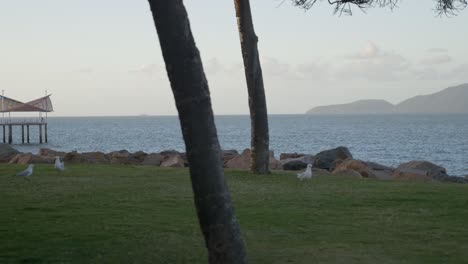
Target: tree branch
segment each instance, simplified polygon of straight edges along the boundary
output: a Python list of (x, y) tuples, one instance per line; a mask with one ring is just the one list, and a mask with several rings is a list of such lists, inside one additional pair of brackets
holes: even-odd
[[(369, 8), (380, 7), (388, 7), (393, 10), (396, 7), (399, 0), (327, 0), (330, 5), (334, 5), (334, 14), (339, 13), (340, 15), (344, 13), (352, 16), (352, 7), (354, 6), (364, 11)], [(440, 15), (456, 15), (459, 11), (463, 9), (468, 5), (467, 0), (437, 0), (435, 11)], [(307, 10), (313, 7), (319, 0), (291, 0), (295, 6), (298, 6)]]

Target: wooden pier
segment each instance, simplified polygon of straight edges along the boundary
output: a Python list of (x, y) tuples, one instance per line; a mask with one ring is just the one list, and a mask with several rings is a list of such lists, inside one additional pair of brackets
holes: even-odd
[[(30, 136), (31, 127), (37, 127), (38, 131), (38, 143), (40, 144), (44, 143), (48, 143), (48, 126), (47, 122), (43, 121), (31, 122), (0, 122), (0, 126), (2, 126), (3, 135), (2, 142), (4, 143), (13, 144), (13, 131), (14, 126), (21, 127), (21, 143), (23, 144), (27, 143), (27, 144), (31, 143), (31, 134)], [(26, 138), (25, 136), (26, 133)]]
[[(0, 125), (2, 128), (3, 143), (13, 144), (13, 132), (15, 127), (21, 127), (21, 144), (30, 143), (31, 138), (30, 131), (37, 126), (38, 132), (38, 140), (41, 145), (43, 142), (48, 143), (48, 134), (47, 113), (53, 111), (52, 103), (50, 98), (50, 94), (48, 95), (46, 90), (45, 96), (25, 103), (23, 103), (17, 100), (4, 96), (4, 90), (0, 97), (0, 112), (2, 116), (0, 120)], [(17, 112), (36, 112), (39, 114), (38, 118), (33, 118), (11, 117), (11, 113), (15, 113)], [(25, 131), (26, 133), (26, 139), (25, 136)], [(7, 138), (7, 133), (8, 135), (8, 141)], [(45, 117), (42, 115), (45, 114)]]

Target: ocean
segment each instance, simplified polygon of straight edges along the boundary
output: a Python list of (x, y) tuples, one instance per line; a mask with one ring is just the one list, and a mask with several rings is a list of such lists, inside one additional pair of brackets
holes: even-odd
[[(321, 151), (339, 146), (347, 146), (356, 159), (376, 162), (389, 166), (395, 166), (411, 160), (427, 160), (445, 167), (450, 175), (468, 175), (468, 114), (445, 114), (443, 115), (332, 115), (324, 116), (302, 115), (273, 115), (269, 116), (270, 134), (270, 148), (278, 159), (280, 153), (293, 152), (315, 154)], [(134, 117), (49, 117), (48, 144), (13, 145), (20, 151), (36, 153), (43, 147), (64, 151), (76, 150), (80, 152), (97, 151), (108, 152), (125, 149), (131, 152), (142, 150), (148, 153), (171, 149), (185, 151), (177, 116), (136, 116)], [(234, 149), (241, 151), (250, 146), (250, 122), (247, 114), (237, 116), (216, 116), (216, 123), (222, 149)], [(37, 133), (33, 128), (31, 134), (31, 142), (38, 142)], [(20, 142), (20, 131), (15, 131), (14, 143)]]

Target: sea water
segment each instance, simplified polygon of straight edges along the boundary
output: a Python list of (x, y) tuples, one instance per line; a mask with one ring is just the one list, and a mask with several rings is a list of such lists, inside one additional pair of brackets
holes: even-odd
[[(269, 116), (270, 138), (270, 148), (278, 159), (280, 153), (293, 152), (315, 154), (320, 151), (341, 146), (347, 146), (355, 158), (368, 161), (372, 161), (391, 166), (412, 160), (427, 160), (446, 167), (450, 175), (468, 175), (468, 114), (445, 114), (443, 115), (328, 115), (324, 116), (304, 115), (273, 115)], [(96, 151), (109, 152), (125, 149), (131, 152), (142, 150), (148, 153), (171, 149), (185, 151), (177, 116), (136, 116), (134, 117), (48, 117), (48, 144), (34, 144), (38, 139), (37, 127), (31, 127), (31, 144), (23, 145), (15, 144), (14, 147), (24, 152), (36, 153), (43, 147), (64, 151), (76, 150), (80, 152)], [(216, 123), (219, 139), (223, 149), (235, 149), (241, 151), (250, 146), (250, 121), (247, 115), (238, 116), (216, 116)], [(21, 133), (16, 126), (14, 142), (19, 144)]]

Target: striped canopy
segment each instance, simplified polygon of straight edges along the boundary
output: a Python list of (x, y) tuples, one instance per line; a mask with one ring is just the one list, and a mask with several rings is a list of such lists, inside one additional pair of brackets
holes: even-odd
[(50, 95), (45, 96), (29, 102), (25, 103), (0, 95), (0, 112), (52, 112), (53, 110), (52, 101), (51, 103)]

